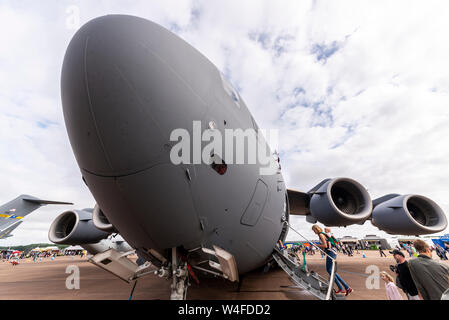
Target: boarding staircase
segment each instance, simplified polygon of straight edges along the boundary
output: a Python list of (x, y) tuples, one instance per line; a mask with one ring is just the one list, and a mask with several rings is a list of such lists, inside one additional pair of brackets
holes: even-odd
[[(337, 265), (336, 260), (329, 256), (333, 262), (330, 280), (325, 279), (317, 273), (299, 265), (297, 261), (288, 254), (287, 250), (282, 250), (275, 246), (272, 256), (277, 263), (288, 275), (293, 282), (300, 288), (309, 292), (320, 300), (345, 300), (345, 295), (337, 295), (333, 289), (334, 282)], [(324, 254), (327, 255), (327, 254), (295, 230), (285, 221), (289, 228), (313, 245)]]

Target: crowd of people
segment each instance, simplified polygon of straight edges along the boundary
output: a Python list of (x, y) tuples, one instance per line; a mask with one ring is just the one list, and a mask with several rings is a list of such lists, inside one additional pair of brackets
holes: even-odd
[(0, 261), (6, 262), (10, 262), (14, 265), (18, 265), (21, 260), (30, 258), (34, 262), (39, 262), (46, 258), (53, 260), (59, 255), (66, 256), (73, 256), (71, 257), (80, 256), (82, 259), (87, 253), (83, 250), (77, 250), (57, 252), (53, 251), (45, 251), (31, 250), (30, 252), (26, 253), (22, 251), (19, 254), (17, 251), (5, 250), (0, 252)]
[[(436, 244), (436, 245), (429, 246), (429, 248), (431, 252), (435, 252), (438, 257), (442, 260), (448, 260), (447, 254), (449, 251), (449, 244), (444, 244), (444, 247), (440, 245)], [(397, 250), (405, 250), (408, 254), (409, 258), (414, 257), (418, 257), (419, 254), (414, 246), (412, 242), (410, 242), (402, 244), (402, 246), (398, 245), (396, 247)]]
[[(397, 264), (392, 268), (397, 275), (396, 285), (401, 288), (410, 300), (417, 300), (421, 298), (425, 300), (439, 300), (449, 292), (449, 266), (445, 264), (433, 259), (431, 247), (425, 241), (418, 239), (413, 242), (413, 247), (417, 254), (417, 256), (407, 261), (401, 250), (396, 249), (391, 252)], [(388, 298), (394, 298), (392, 296)]]
[(14, 253), (10, 251), (1, 251), (0, 254), (0, 259), (3, 260), (8, 260), (14, 256), (15, 257), (20, 258), (18, 259), (23, 259), (25, 255), (24, 254), (22, 251), (20, 254)]
[[(447, 260), (446, 252), (448, 251), (449, 247), (444, 248), (438, 245), (434, 246), (430, 246), (424, 241), (420, 239), (398, 246), (388, 253), (392, 254), (396, 264), (389, 266), (395, 277), (386, 271), (380, 272), (380, 277), (385, 283), (386, 294), (389, 300), (402, 300), (403, 297), (398, 290), (402, 290), (408, 300), (436, 300), (445, 299), (449, 294), (449, 266), (433, 258), (434, 251), (441, 260)], [(353, 256), (355, 251), (359, 253), (362, 248), (360, 244), (352, 245), (339, 242), (334, 236), (329, 228), (324, 228), (324, 231), (319, 225), (313, 225), (312, 229), (319, 238), (319, 244), (306, 243), (293, 246), (292, 250), (297, 256), (298, 262), (303, 261), (302, 266), (303, 270), (307, 269), (306, 262), (306, 254), (313, 255), (319, 250), (323, 258), (326, 258), (326, 270), (331, 276), (332, 270), (333, 260), (337, 258), (337, 253), (342, 253), (348, 256)], [(337, 287), (336, 294), (343, 294), (347, 296), (354, 291), (346, 281), (336, 272), (334, 282)], [(381, 257), (387, 257), (381, 245), (377, 245)], [(405, 254), (404, 252), (408, 254), (408, 261)]]

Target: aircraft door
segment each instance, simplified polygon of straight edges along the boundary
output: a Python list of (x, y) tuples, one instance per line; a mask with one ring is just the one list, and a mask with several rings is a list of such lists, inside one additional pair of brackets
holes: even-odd
[(267, 185), (263, 181), (259, 179), (257, 182), (255, 190), (252, 198), (241, 219), (241, 224), (249, 226), (253, 226), (256, 225), (262, 213), (267, 199), (268, 191)]

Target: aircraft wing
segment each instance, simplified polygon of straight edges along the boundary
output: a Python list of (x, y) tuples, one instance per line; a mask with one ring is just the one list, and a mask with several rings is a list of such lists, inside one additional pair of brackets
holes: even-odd
[(0, 230), (0, 239), (4, 239), (14, 236), (10, 233), (19, 226), (23, 221), (16, 221), (14, 222), (5, 228), (1, 229)]
[(32, 196), (26, 195), (21, 195), (13, 200), (5, 204), (0, 206), (0, 239), (10, 236), (9, 233), (21, 224), (23, 218), (35, 210), (39, 208), (44, 205), (51, 204), (63, 204), (72, 205), (73, 203), (38, 199), (38, 198)]

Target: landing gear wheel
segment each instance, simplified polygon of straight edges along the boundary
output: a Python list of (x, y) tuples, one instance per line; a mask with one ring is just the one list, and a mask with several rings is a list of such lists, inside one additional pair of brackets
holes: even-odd
[(171, 294), (170, 299), (173, 300), (186, 300), (187, 291), (189, 284), (189, 279), (188, 274), (187, 265), (182, 266), (184, 267), (179, 267), (174, 275), (173, 284), (172, 282), (171, 290)]
[(172, 247), (172, 275), (173, 281), (171, 287), (171, 291), (170, 300), (186, 300), (187, 289), (189, 285), (189, 275), (188, 266), (186, 262), (178, 264), (177, 249)]

